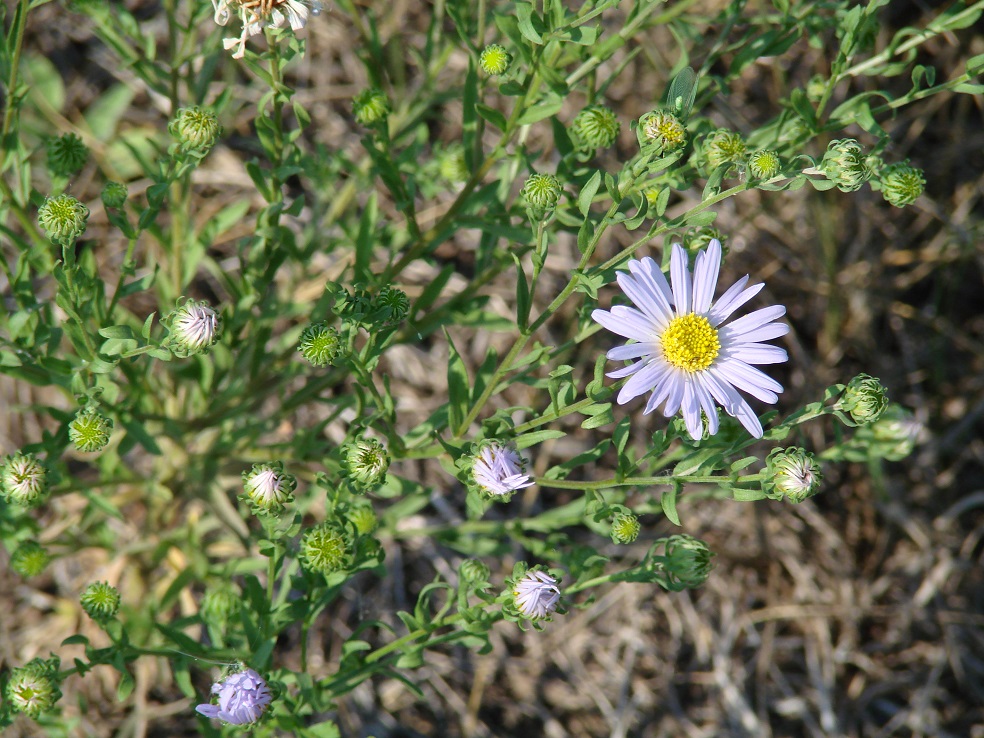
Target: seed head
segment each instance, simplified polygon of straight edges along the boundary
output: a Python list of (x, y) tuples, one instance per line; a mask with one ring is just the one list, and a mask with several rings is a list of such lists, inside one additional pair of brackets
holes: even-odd
[(512, 57), (503, 46), (496, 44), (490, 44), (483, 49), (479, 57), (479, 66), (487, 75), (496, 76), (504, 74), (508, 69), (512, 61)]
[(10, 564), (11, 568), (22, 577), (29, 578), (41, 574), (51, 559), (46, 549), (39, 542), (28, 540), (19, 544), (12, 554)]
[(746, 151), (746, 146), (740, 134), (726, 129), (719, 129), (706, 140), (705, 147), (705, 158), (709, 168), (713, 170), (724, 165), (734, 165), (742, 163), (745, 159)]
[(297, 349), (305, 359), (315, 366), (322, 367), (331, 365), (342, 349), (340, 337), (336, 329), (324, 323), (317, 323), (309, 326), (302, 332)]
[(62, 194), (52, 197), (48, 197), (38, 210), (38, 221), (47, 238), (54, 244), (68, 247), (74, 244), (85, 232), (90, 210), (75, 198), (66, 194)]
[(534, 173), (526, 181), (522, 189), (521, 193), (533, 211), (542, 215), (553, 211), (558, 204), (562, 190), (559, 180), (554, 175)]
[(342, 470), (345, 476), (356, 490), (361, 493), (372, 491), (383, 483), (390, 463), (390, 459), (383, 444), (374, 438), (360, 437), (346, 443), (342, 449)]
[(767, 180), (776, 176), (781, 171), (781, 161), (776, 151), (763, 149), (752, 152), (749, 156), (748, 160), (749, 172), (754, 180)]
[(671, 590), (677, 591), (686, 588), (697, 588), (706, 581), (713, 567), (712, 560), (714, 555), (704, 541), (685, 534), (679, 534), (670, 537), (665, 544), (665, 557), (664, 570), (668, 577)]
[(197, 106), (179, 109), (175, 117), (169, 124), (169, 129), (173, 137), (177, 139), (184, 151), (196, 153), (203, 156), (212, 149), (222, 133), (222, 129), (214, 112), (208, 109)]
[(634, 542), (638, 536), (641, 526), (637, 517), (632, 514), (619, 512), (615, 515), (612, 521), (611, 532), (612, 541), (617, 544), (626, 544)]
[(391, 108), (389, 101), (384, 92), (377, 88), (367, 88), (356, 95), (352, 102), (353, 115), (358, 123), (365, 126), (370, 126), (385, 119), (390, 112)]
[(77, 450), (88, 453), (101, 450), (108, 444), (114, 425), (112, 420), (102, 415), (94, 407), (87, 407), (78, 411), (74, 419), (69, 423), (68, 430), (69, 438)]
[(103, 203), (106, 208), (121, 208), (125, 204), (128, 194), (128, 189), (126, 185), (118, 182), (110, 181), (104, 187), (101, 194), (101, 198)]
[(879, 177), (883, 198), (892, 205), (900, 208), (913, 203), (922, 194), (925, 184), (925, 180), (922, 170), (911, 166), (907, 163), (896, 163), (885, 168)]
[(303, 535), (300, 546), (300, 558), (306, 569), (312, 572), (327, 575), (344, 568), (348, 557), (348, 544), (342, 531), (333, 523), (327, 522), (310, 529)]
[(47, 166), (52, 175), (56, 176), (69, 177), (75, 175), (84, 167), (89, 154), (89, 150), (80, 137), (73, 133), (67, 133), (59, 137), (49, 138), (46, 142)]
[(643, 136), (646, 141), (656, 145), (662, 153), (668, 153), (680, 148), (685, 144), (687, 139), (685, 127), (676, 115), (667, 111), (657, 110), (646, 114), (641, 118), (639, 123)]
[(410, 301), (406, 293), (398, 288), (390, 287), (384, 287), (375, 297), (374, 303), (381, 319), (387, 324), (394, 325), (403, 322), (410, 313)]
[(614, 112), (606, 106), (595, 104), (587, 107), (580, 111), (572, 123), (570, 130), (572, 142), (579, 151), (589, 152), (599, 148), (607, 148), (612, 146), (617, 139), (620, 129), (620, 123)]
[(4, 695), (9, 705), (15, 710), (23, 713), (34, 719), (51, 710), (62, 695), (59, 686), (57, 676), (59, 660), (56, 656), (46, 661), (37, 657), (26, 665), (12, 670), (6, 686)]
[(831, 181), (843, 192), (853, 192), (861, 188), (871, 175), (871, 170), (861, 145), (855, 139), (841, 139), (831, 141), (818, 168)]
[(80, 601), (83, 609), (92, 619), (98, 622), (105, 622), (113, 618), (118, 611), (121, 603), (121, 597), (119, 592), (115, 587), (103, 582), (96, 582), (88, 586), (81, 595)]
[(221, 586), (217, 588), (211, 588), (207, 590), (201, 601), (200, 612), (202, 619), (207, 623), (223, 626), (237, 615), (242, 606), (242, 595), (230, 586)]
[(489, 581), (491, 574), (489, 567), (481, 561), (477, 559), (472, 558), (462, 561), (459, 567), (459, 576), (464, 580), (472, 583)]

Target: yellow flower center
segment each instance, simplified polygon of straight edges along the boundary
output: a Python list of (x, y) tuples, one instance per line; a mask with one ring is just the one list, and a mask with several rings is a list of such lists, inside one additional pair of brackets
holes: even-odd
[(720, 344), (717, 331), (705, 317), (693, 313), (674, 318), (661, 336), (660, 341), (665, 359), (672, 365), (690, 372), (697, 372), (708, 368), (719, 354)]

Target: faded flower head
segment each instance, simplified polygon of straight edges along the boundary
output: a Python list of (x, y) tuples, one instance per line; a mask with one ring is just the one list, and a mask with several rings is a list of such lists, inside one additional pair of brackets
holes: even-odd
[(926, 428), (915, 417), (913, 413), (900, 405), (892, 403), (873, 424), (858, 428), (857, 439), (867, 442), (875, 454), (890, 461), (899, 461), (910, 455), (917, 444), (923, 441), (927, 434)]
[(390, 103), (385, 93), (377, 88), (367, 88), (358, 93), (352, 100), (352, 109), (355, 120), (361, 125), (370, 126), (385, 119), (391, 109)]
[(745, 159), (746, 151), (746, 146), (740, 134), (726, 129), (719, 129), (706, 140), (704, 154), (709, 168), (713, 170), (724, 165), (734, 165), (742, 163)]
[(786, 499), (795, 503), (800, 503), (816, 494), (819, 490), (823, 477), (820, 464), (812, 454), (799, 447), (773, 448), (766, 460), (765, 478), (763, 482), (763, 490), (772, 499)]
[(482, 492), (494, 497), (502, 497), (534, 484), (533, 480), (526, 472), (526, 461), (515, 449), (496, 441), (483, 444), (473, 461), (472, 472), (473, 479)]
[(179, 141), (183, 150), (203, 155), (212, 149), (221, 134), (222, 129), (214, 112), (208, 109), (197, 106), (179, 109), (169, 124), (169, 129), (173, 137)]
[(69, 439), (78, 451), (89, 453), (101, 450), (108, 444), (114, 424), (112, 420), (102, 415), (94, 407), (87, 407), (79, 410), (74, 419), (69, 423), (68, 430)]
[(128, 194), (128, 189), (125, 184), (113, 181), (109, 181), (104, 187), (101, 193), (101, 200), (106, 208), (121, 208), (125, 204)]
[(197, 354), (205, 354), (220, 338), (221, 318), (208, 302), (189, 300), (179, 303), (177, 308), (161, 321), (171, 331), (166, 344), (175, 355), (182, 358)]
[(752, 152), (748, 157), (748, 162), (749, 172), (754, 179), (759, 180), (767, 180), (776, 176), (781, 171), (781, 162), (777, 152), (763, 149)]
[(7, 703), (15, 710), (23, 713), (34, 719), (51, 710), (62, 695), (59, 686), (57, 673), (60, 662), (56, 656), (48, 660), (36, 658), (24, 666), (12, 669), (4, 693)]
[(377, 528), (379, 521), (371, 505), (367, 504), (359, 504), (350, 509), (347, 514), (347, 518), (355, 528), (358, 534), (363, 536), (372, 534)]
[(88, 157), (89, 150), (80, 137), (73, 133), (67, 133), (59, 137), (49, 138), (46, 142), (47, 165), (50, 172), (56, 176), (68, 177), (77, 174), (84, 166)]
[(830, 142), (818, 169), (843, 192), (849, 192), (858, 191), (871, 176), (871, 171), (865, 154), (860, 144), (855, 139), (838, 139)]
[(485, 73), (491, 76), (497, 76), (505, 73), (508, 69), (512, 61), (512, 57), (503, 46), (496, 44), (490, 44), (485, 47), (480, 54), (479, 59), (479, 66)]
[(305, 359), (315, 366), (322, 367), (331, 365), (342, 350), (341, 340), (337, 330), (323, 322), (310, 325), (302, 332), (297, 349)]
[(644, 413), (650, 413), (662, 404), (665, 418), (681, 413), (692, 439), (701, 440), (706, 420), (709, 435), (716, 435), (719, 425), (715, 402), (740, 422), (751, 435), (759, 439), (764, 434), (759, 420), (738, 389), (766, 403), (776, 403), (782, 386), (752, 365), (781, 363), (787, 360), (786, 350), (763, 342), (786, 335), (789, 326), (776, 321), (786, 312), (783, 306), (766, 307), (727, 323), (733, 313), (763, 289), (762, 283), (747, 288), (747, 275), (713, 301), (722, 255), (720, 241), (713, 239), (707, 249), (697, 255), (692, 276), (684, 248), (674, 243), (671, 258), (671, 287), (653, 258), (628, 261), (629, 273), (619, 272), (617, 282), (636, 307), (615, 306), (608, 310), (595, 310), (591, 317), (608, 330), (633, 341), (610, 350), (607, 355), (611, 361), (633, 360), (632, 364), (607, 374), (615, 378), (629, 377), (616, 398), (620, 405), (651, 391)]
[(11, 555), (10, 566), (15, 572), (24, 577), (33, 577), (42, 573), (51, 559), (46, 549), (37, 541), (27, 540), (20, 543)]
[(223, 679), (212, 686), (211, 693), (218, 696), (218, 705), (207, 703), (196, 706), (196, 712), (209, 718), (216, 718), (231, 725), (248, 725), (256, 722), (267, 709), (272, 700), (272, 695), (264, 679), (253, 669), (246, 668)]
[(854, 377), (847, 386), (843, 395), (836, 405), (837, 409), (843, 410), (850, 414), (852, 420), (859, 425), (864, 425), (877, 421), (888, 405), (889, 401), (886, 391), (878, 379), (862, 373)]
[(261, 33), (264, 27), (279, 28), (289, 24), (293, 31), (299, 30), (306, 25), (310, 15), (318, 16), (322, 11), (322, 4), (316, 0), (211, 0), (215, 10), (214, 21), (221, 26), (226, 26), (233, 12), (238, 14), (243, 28), (241, 35), (238, 39), (233, 37), (223, 39), (223, 45), (226, 50), (236, 49), (231, 58), (238, 59), (244, 57), (247, 38)]
[(119, 592), (115, 587), (103, 582), (96, 582), (88, 586), (81, 595), (80, 600), (83, 610), (94, 620), (98, 622), (105, 622), (114, 617), (118, 611), (121, 603), (121, 597)]
[(526, 181), (522, 189), (521, 193), (533, 211), (540, 217), (554, 210), (558, 204), (562, 190), (559, 180), (554, 175), (534, 173)]
[(665, 544), (664, 571), (668, 578), (668, 588), (674, 591), (701, 586), (708, 578), (713, 567), (712, 560), (714, 555), (704, 541), (685, 534), (679, 534), (670, 537)]
[(880, 186), (884, 199), (892, 205), (900, 208), (913, 203), (922, 193), (926, 182), (922, 170), (911, 166), (907, 163), (896, 163), (885, 168), (879, 176)]
[(561, 594), (558, 580), (546, 572), (536, 569), (531, 569), (520, 579), (515, 584), (513, 590), (516, 608), (525, 616), (530, 619), (539, 619), (548, 618), (557, 608)]
[(458, 183), (468, 181), (470, 174), (466, 159), (464, 148), (460, 145), (452, 145), (437, 154), (438, 164), (441, 177), (449, 183)]
[(617, 139), (620, 129), (620, 123), (614, 112), (607, 106), (596, 104), (582, 109), (575, 118), (570, 127), (571, 139), (578, 151), (592, 151), (598, 148), (607, 148), (613, 145)]
[(253, 464), (249, 471), (244, 471), (242, 475), (244, 491), (240, 498), (250, 503), (255, 513), (278, 515), (283, 512), (287, 504), (293, 500), (293, 492), (297, 486), (295, 477), (285, 472), (281, 461)]
[(223, 585), (218, 587), (207, 589), (200, 603), (200, 613), (203, 620), (207, 623), (223, 625), (237, 615), (243, 605), (242, 594), (228, 585)]
[(0, 467), (0, 492), (6, 502), (27, 507), (36, 507), (42, 503), (48, 491), (47, 471), (41, 462), (32, 454), (24, 454), (19, 452), (11, 456), (6, 457)]
[(634, 542), (638, 536), (641, 526), (637, 517), (633, 514), (620, 512), (615, 515), (612, 521), (611, 528), (611, 538), (614, 543), (619, 544), (626, 544)]
[(384, 482), (390, 462), (390, 458), (381, 442), (374, 438), (360, 437), (347, 442), (342, 449), (342, 462), (343, 472), (346, 477), (359, 492), (365, 492), (373, 490)]
[(657, 110), (646, 114), (640, 120), (640, 130), (645, 140), (657, 146), (661, 152), (666, 153), (676, 150), (685, 144), (687, 139), (686, 130), (683, 124), (677, 116), (670, 112), (661, 110)]
[(52, 243), (63, 246), (71, 246), (79, 239), (86, 230), (88, 217), (90, 213), (89, 209), (75, 198), (67, 194), (63, 194), (52, 197), (48, 197), (38, 210), (38, 222), (45, 235)]
[(306, 569), (312, 572), (327, 575), (344, 568), (348, 557), (348, 544), (344, 534), (334, 523), (326, 522), (308, 530), (303, 536), (300, 545), (300, 558)]

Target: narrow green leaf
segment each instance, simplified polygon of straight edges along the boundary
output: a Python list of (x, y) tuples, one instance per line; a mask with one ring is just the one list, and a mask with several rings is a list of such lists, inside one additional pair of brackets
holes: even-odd
[(445, 336), (448, 343), (449, 352), (447, 373), (449, 398), (448, 402), (449, 422), (454, 433), (459, 430), (468, 410), (469, 399), (469, 381), (466, 368), (448, 332), (444, 330)]
[(667, 519), (675, 525), (680, 526), (681, 524), (677, 510), (677, 498), (679, 491), (679, 485), (674, 484), (671, 488), (661, 495), (660, 502), (662, 509)]
[(601, 185), (602, 179), (602, 174), (601, 170), (596, 170), (592, 176), (582, 188), (577, 201), (577, 206), (582, 215), (587, 216), (594, 198)]

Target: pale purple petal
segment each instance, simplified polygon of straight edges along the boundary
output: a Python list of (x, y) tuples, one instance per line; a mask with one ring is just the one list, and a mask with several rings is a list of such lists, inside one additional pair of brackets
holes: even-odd
[(690, 312), (692, 286), (690, 273), (687, 267), (687, 257), (686, 253), (680, 244), (673, 244), (671, 258), (671, 274), (672, 290), (674, 298), (674, 304), (676, 315), (684, 315)]
[(634, 398), (643, 394), (652, 388), (657, 377), (664, 371), (665, 363), (658, 361), (654, 361), (649, 364), (631, 376), (622, 387), (617, 397), (617, 403), (621, 405), (626, 403)]
[(777, 392), (782, 392), (782, 386), (760, 371), (736, 359), (726, 359), (715, 366), (715, 373), (736, 388), (743, 391), (764, 402), (774, 404), (778, 399)]
[(629, 366), (606, 373), (606, 376), (616, 379), (620, 379), (633, 374), (643, 368), (649, 361), (649, 359), (645, 359), (636, 362)]
[(633, 260), (629, 262), (629, 267), (638, 284), (642, 286), (655, 304), (659, 306), (660, 311), (670, 319), (674, 316), (672, 305), (672, 292), (666, 279), (656, 262), (651, 257), (646, 257), (641, 262)]
[(743, 290), (737, 288), (749, 281), (746, 275), (716, 301), (709, 314), (709, 319), (712, 325), (716, 327), (725, 321), (735, 310), (758, 294), (764, 287), (764, 283), (760, 283)]
[(658, 326), (660, 330), (664, 329), (673, 316), (664, 309), (660, 294), (651, 291), (644, 283), (623, 272), (617, 275), (617, 282), (624, 292), (639, 310)]
[(681, 412), (688, 432), (694, 440), (700, 440), (703, 434), (703, 423), (701, 417), (700, 407), (694, 389), (694, 381), (686, 381), (683, 386), (683, 401), (681, 407)]
[(650, 342), (639, 342), (616, 347), (608, 351), (606, 355), (608, 359), (615, 360), (627, 360), (649, 355), (655, 353), (655, 345)]
[(638, 341), (651, 341), (654, 336), (655, 328), (652, 321), (637, 309), (624, 306), (614, 306), (610, 311), (596, 310), (592, 311), (592, 318), (604, 327), (612, 332), (630, 339), (634, 339)]
[(749, 364), (770, 364), (783, 363), (788, 360), (788, 354), (784, 349), (771, 345), (754, 343), (752, 344), (740, 344), (729, 348), (728, 355)]
[(714, 404), (714, 401), (703, 380), (703, 373), (695, 373), (693, 380), (694, 390), (703, 412), (706, 415), (708, 424), (708, 434), (712, 436), (717, 434), (719, 427), (719, 420), (717, 411)]
[(781, 317), (786, 311), (784, 306), (770, 306), (770, 307), (759, 309), (734, 321), (727, 326), (729, 335), (739, 339), (745, 333), (756, 329)]
[(730, 325), (719, 329), (719, 336), (722, 346), (747, 343), (753, 343), (771, 340), (787, 334), (790, 329), (789, 325), (784, 323), (769, 323), (759, 328), (736, 335), (732, 335), (730, 331)]
[(712, 302), (717, 283), (721, 260), (721, 243), (716, 239), (712, 239), (707, 249), (699, 253), (695, 261), (693, 288), (693, 312), (702, 315), (707, 314)]

